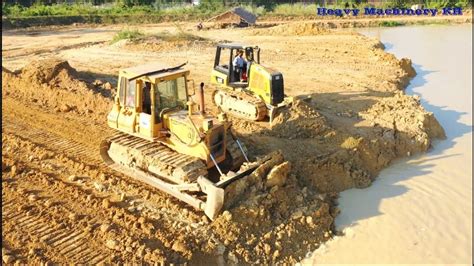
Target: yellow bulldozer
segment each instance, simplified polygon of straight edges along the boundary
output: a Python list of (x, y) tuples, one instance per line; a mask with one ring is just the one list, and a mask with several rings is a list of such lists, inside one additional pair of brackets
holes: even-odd
[(100, 152), (103, 159), (110, 167), (159, 189), (203, 211), (209, 218), (214, 219), (222, 210), (224, 206), (226, 191), (234, 181), (244, 178), (254, 171), (260, 163), (256, 162), (249, 162), (244, 145), (231, 133), (230, 124), (223, 115), (216, 118), (204, 112), (204, 83), (200, 84), (198, 96), (199, 106), (191, 99), (196, 95), (193, 81), (188, 79), (189, 70), (184, 69), (184, 64), (176, 67), (165, 67), (155, 64), (149, 64), (121, 70), (119, 74), (117, 95), (112, 109), (107, 117), (107, 122), (110, 127), (117, 130), (117, 134), (110, 137), (101, 143)]
[[(214, 64), (211, 74), (211, 84), (218, 86), (213, 95), (213, 101), (220, 110), (227, 114), (244, 119), (255, 121), (260, 121), (268, 117), (271, 123), (276, 114), (278, 109), (287, 106), (292, 103), (293, 98), (289, 97), (284, 94), (284, 85), (283, 76), (281, 72), (271, 69), (260, 64), (260, 48), (257, 46), (251, 46), (233, 43), (222, 43), (217, 45)], [(234, 60), (239, 53), (242, 53), (243, 67), (236, 66)]]

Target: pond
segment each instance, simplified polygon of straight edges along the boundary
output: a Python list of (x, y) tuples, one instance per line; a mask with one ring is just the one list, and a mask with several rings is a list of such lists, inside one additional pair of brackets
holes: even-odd
[(397, 161), (381, 173), (371, 187), (364, 189), (352, 189), (341, 193), (340, 203), (341, 213), (336, 222), (337, 230), (343, 230), (345, 235), (334, 238), (304, 260), (303, 264), (318, 263), (461, 263), (470, 264), (472, 259), (472, 96), (472, 24), (447, 26), (411, 26), (407, 27), (363, 29), (358, 32), (380, 39), (388, 52), (395, 54), (399, 58), (406, 57), (411, 58), (417, 74), (406, 90), (407, 94), (421, 96), (421, 101), (425, 109), (433, 113), (446, 131), (447, 139), (434, 142), (433, 147), (428, 153)]

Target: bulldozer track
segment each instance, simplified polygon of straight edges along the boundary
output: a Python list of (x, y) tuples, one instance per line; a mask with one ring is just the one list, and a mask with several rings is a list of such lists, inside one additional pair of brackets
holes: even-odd
[[(98, 264), (107, 260), (109, 256), (109, 252), (104, 249), (99, 249), (95, 243), (91, 243), (91, 240), (86, 231), (58, 227), (53, 225), (50, 219), (43, 218), (43, 215), (30, 215), (26, 212), (18, 208), (18, 202), (14, 200), (2, 203), (2, 225), (4, 229), (8, 229), (10, 235), (16, 233), (22, 235), (28, 235), (39, 241), (50, 252), (61, 258), (63, 262), (72, 263)], [(7, 226), (4, 221), (15, 221), (14, 226)]]
[(263, 120), (267, 114), (267, 107), (265, 103), (260, 99), (253, 96), (246, 92), (242, 91), (238, 91), (227, 89), (218, 89), (213, 92), (212, 96), (212, 100), (215, 105), (221, 108), (223, 107), (216, 103), (215, 98), (215, 94), (219, 92), (226, 94), (227, 97), (231, 97), (243, 102), (246, 102), (253, 106), (256, 110), (256, 117), (250, 117), (251, 110), (248, 110), (248, 114), (243, 114), (234, 110), (235, 109), (228, 109), (231, 107), (224, 107), (223, 111), (229, 113), (234, 116), (240, 118), (248, 120), (256, 121)]
[[(119, 146), (118, 150), (126, 150), (128, 155), (133, 158), (127, 158), (126, 161), (133, 160), (137, 157), (129, 154), (139, 154), (139, 157), (144, 157), (137, 160), (146, 161), (159, 170), (156, 170), (151, 171), (156, 175), (167, 178), (170, 181), (177, 183), (183, 183), (194, 182), (201, 175), (207, 175), (207, 170), (205, 164), (198, 158), (176, 152), (164, 145), (158, 142), (154, 142), (120, 132), (108, 138), (107, 141), (110, 145), (114, 144)], [(177, 178), (173, 173), (177, 171), (182, 175), (182, 179)], [(141, 164), (143, 165), (136, 165), (145, 169), (151, 166)], [(115, 162), (130, 167), (126, 162), (122, 161), (123, 162)], [(103, 157), (109, 155), (102, 152)], [(106, 157), (103, 161), (107, 161)]]

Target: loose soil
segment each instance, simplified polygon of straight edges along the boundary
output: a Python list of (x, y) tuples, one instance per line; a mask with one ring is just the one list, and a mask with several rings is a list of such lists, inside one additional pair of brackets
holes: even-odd
[[(322, 30), (295, 24), (254, 34), (256, 29), (222, 29), (197, 32), (201, 37), (217, 42), (225, 40), (255, 44), (262, 47), (262, 63), (279, 70), (285, 75), (285, 92), (296, 100), (289, 108), (281, 110), (272, 125), (267, 122), (252, 123), (232, 118), (233, 130), (248, 147), (251, 159), (271, 155), (271, 160), (259, 167), (253, 175), (244, 199), (211, 222), (200, 212), (159, 191), (109, 169), (101, 161), (98, 149), (100, 141), (114, 132), (106, 126), (105, 120), (115, 94), (115, 76), (120, 68), (155, 61), (174, 66), (187, 61), (195, 83), (208, 80), (214, 54), (213, 45), (203, 45), (196, 49), (161, 49), (146, 51), (108, 44), (118, 27), (48, 31), (41, 31), (34, 35), (12, 32), (2, 35), (4, 64), (2, 68), (2, 227), (2, 258), (5, 263), (101, 263), (180, 263), (218, 257), (229, 263), (295, 263), (334, 235), (334, 218), (338, 215), (337, 200), (338, 192), (355, 187), (368, 187), (380, 171), (395, 159), (428, 150), (434, 138), (444, 138), (444, 132), (434, 116), (423, 109), (418, 99), (404, 94), (403, 90), (415, 73), (409, 59), (399, 59), (383, 51), (382, 43), (353, 32)], [(170, 29), (165, 25), (142, 26), (147, 32), (161, 32)], [(216, 112), (210, 101), (212, 87), (206, 86), (207, 112)], [(164, 47), (173, 47), (174, 43), (169, 43)]]

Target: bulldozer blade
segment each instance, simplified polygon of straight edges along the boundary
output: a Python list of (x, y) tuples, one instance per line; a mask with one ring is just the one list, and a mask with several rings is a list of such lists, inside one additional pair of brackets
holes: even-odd
[(212, 220), (213, 220), (221, 213), (224, 206), (225, 196), (225, 188), (232, 183), (249, 175), (259, 166), (256, 165), (242, 172), (227, 179), (221, 181), (215, 184), (203, 177), (199, 177), (197, 181), (201, 188), (203, 192), (207, 194), (207, 199), (205, 203), (204, 211), (207, 216)]
[(216, 187), (212, 182), (205, 178), (201, 176), (197, 181), (201, 189), (207, 196), (204, 208), (204, 212), (212, 221), (221, 213), (224, 203), (224, 196), (225, 192), (223, 188)]
[(255, 165), (238, 174), (224, 180), (220, 181), (216, 183), (216, 187), (223, 188), (225, 188), (230, 184), (242, 178), (251, 174), (260, 164), (256, 164), (258, 165)]
[(277, 116), (282, 109), (290, 107), (293, 103), (294, 102), (294, 98), (290, 96), (285, 96), (284, 100), (276, 106), (267, 105), (269, 115), (269, 121), (271, 125), (273, 123), (273, 119)]
[(108, 150), (109, 150), (111, 144), (110, 141), (106, 140), (102, 140), (102, 141), (100, 144), (100, 153), (101, 157), (103, 160), (107, 165), (111, 165), (115, 163), (114, 162), (110, 157), (108, 154)]

